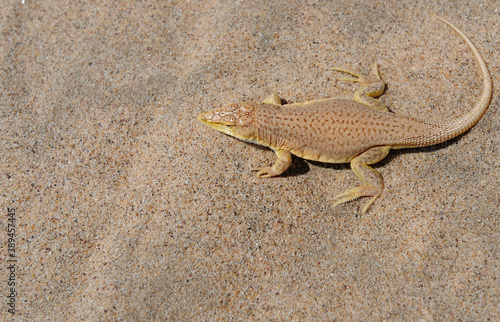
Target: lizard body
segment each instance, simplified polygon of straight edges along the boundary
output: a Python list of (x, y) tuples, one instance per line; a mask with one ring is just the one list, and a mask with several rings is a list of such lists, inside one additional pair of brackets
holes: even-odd
[(441, 18), (435, 16), (457, 32), (466, 42), (474, 54), (483, 77), (483, 93), (473, 108), (461, 116), (448, 122), (432, 123), (393, 114), (376, 98), (382, 94), (385, 88), (385, 83), (380, 77), (377, 63), (373, 69), (374, 76), (365, 76), (343, 69), (333, 68), (355, 76), (344, 80), (358, 82), (363, 86), (354, 93), (354, 100), (338, 99), (324, 99), (307, 102), (282, 105), (278, 94), (272, 94), (262, 102), (245, 102), (232, 104), (198, 115), (200, 121), (218, 130), (236, 138), (268, 147), (276, 152), (278, 159), (273, 166), (253, 169), (258, 171), (257, 175), (262, 178), (280, 175), (291, 165), (291, 154), (305, 159), (330, 163), (350, 163), (352, 169), (363, 182), (361, 185), (336, 196), (333, 206), (362, 197), (371, 197), (363, 209), (364, 213), (382, 193), (384, 186), (382, 176), (369, 165), (380, 161), (393, 149), (428, 146), (446, 141), (465, 132), (478, 122), (488, 107), (491, 98), (492, 84), (488, 69), (477, 49), (467, 36), (452, 24)]

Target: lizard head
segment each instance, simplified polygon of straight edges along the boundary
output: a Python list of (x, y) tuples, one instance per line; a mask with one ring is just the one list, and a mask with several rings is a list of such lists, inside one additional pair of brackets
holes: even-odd
[(198, 120), (220, 131), (229, 135), (248, 142), (255, 142), (256, 138), (256, 130), (253, 117), (254, 104), (245, 102), (243, 103), (229, 104), (217, 109), (203, 113), (198, 114)]

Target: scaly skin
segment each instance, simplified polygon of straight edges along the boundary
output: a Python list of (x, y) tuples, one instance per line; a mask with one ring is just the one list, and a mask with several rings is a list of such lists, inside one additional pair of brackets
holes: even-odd
[(431, 123), (393, 114), (376, 98), (382, 94), (385, 88), (385, 83), (380, 77), (376, 63), (373, 70), (374, 76), (365, 76), (343, 69), (333, 68), (355, 77), (342, 79), (360, 83), (363, 87), (354, 93), (354, 100), (336, 99), (326, 99), (285, 105), (281, 105), (281, 100), (277, 94), (272, 94), (262, 102), (244, 102), (230, 105), (197, 115), (200, 121), (220, 131), (244, 141), (256, 143), (273, 149), (279, 158), (273, 166), (254, 169), (260, 178), (277, 176), (284, 172), (291, 164), (291, 154), (310, 160), (331, 163), (351, 163), (351, 168), (363, 182), (361, 185), (336, 196), (334, 206), (362, 197), (371, 197), (363, 209), (363, 214), (381, 194), (384, 188), (383, 178), (377, 171), (369, 166), (383, 159), (393, 149), (428, 146), (448, 140), (465, 132), (478, 122), (488, 107), (492, 92), (492, 83), (488, 69), (477, 49), (467, 36), (449, 22), (436, 16), (440, 20), (457, 32), (467, 43), (475, 57), (483, 77), (483, 94), (472, 109), (457, 119), (440, 123)]

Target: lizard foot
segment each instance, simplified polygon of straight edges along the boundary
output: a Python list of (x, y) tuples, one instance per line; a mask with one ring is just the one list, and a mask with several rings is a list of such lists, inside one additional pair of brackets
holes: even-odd
[(262, 178), (266, 178), (280, 175), (282, 172), (277, 171), (271, 167), (259, 167), (257, 168), (253, 168), (250, 170), (254, 171), (258, 171), (257, 173), (257, 177)]
[(383, 103), (376, 99), (375, 98), (379, 96), (384, 92), (386, 84), (381, 78), (379, 72), (377, 62), (373, 66), (373, 72), (374, 76), (365, 76), (355, 72), (348, 70), (340, 68), (331, 68), (334, 70), (343, 72), (351, 75), (356, 77), (339, 78), (344, 81), (358, 82), (363, 86), (354, 93), (354, 99), (358, 102), (363, 104), (373, 109), (383, 111), (388, 111), (387, 107), (385, 107)]
[(362, 85), (369, 85), (375, 83), (380, 83), (381, 79), (379, 72), (379, 65), (376, 63), (374, 63), (373, 68), (373, 74), (376, 76), (366, 76), (353, 71), (341, 68), (331, 68), (331, 69), (349, 74), (356, 77), (351, 77), (339, 78), (340, 80), (345, 81), (357, 82), (361, 84)]
[(343, 203), (347, 202), (363, 197), (372, 197), (365, 206), (362, 211), (364, 214), (373, 203), (383, 192), (373, 186), (369, 185), (361, 185), (361, 186), (348, 190), (338, 195), (333, 199), (336, 200), (333, 205), (335, 207)]
[(275, 152), (278, 157), (273, 167), (258, 167), (250, 169), (253, 171), (258, 171), (257, 176), (260, 178), (265, 178), (270, 177), (277, 176), (283, 173), (287, 169), (288, 169), (290, 165), (292, 160), (291, 153), (286, 150), (276, 150)]

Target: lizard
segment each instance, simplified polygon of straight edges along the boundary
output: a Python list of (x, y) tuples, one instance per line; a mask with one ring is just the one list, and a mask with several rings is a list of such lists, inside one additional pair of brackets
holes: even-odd
[(377, 98), (384, 92), (386, 84), (380, 76), (378, 64), (373, 65), (373, 76), (367, 76), (342, 68), (331, 69), (349, 74), (354, 77), (340, 78), (340, 80), (356, 82), (362, 86), (354, 92), (354, 99), (345, 99), (331, 98), (282, 105), (281, 97), (274, 93), (265, 98), (262, 102), (245, 102), (224, 105), (219, 108), (199, 114), (197, 118), (203, 123), (219, 131), (244, 141), (268, 147), (275, 151), (277, 159), (272, 167), (253, 168), (260, 178), (275, 177), (287, 170), (292, 162), (292, 154), (304, 159), (329, 163), (350, 163), (351, 168), (363, 183), (359, 186), (348, 190), (334, 197), (333, 207), (364, 196), (370, 198), (363, 208), (362, 213), (366, 212), (376, 199), (380, 197), (384, 188), (384, 183), (381, 173), (369, 166), (384, 159), (391, 149), (414, 148), (438, 144), (463, 134), (479, 121), (488, 108), (492, 93), (492, 83), (489, 71), (478, 49), (466, 35), (450, 22), (434, 14), (434, 16), (455, 31), (467, 44), (474, 55), (483, 79), (482, 93), (475, 105), (467, 112), (452, 120), (441, 122), (428, 122), (394, 114)]

